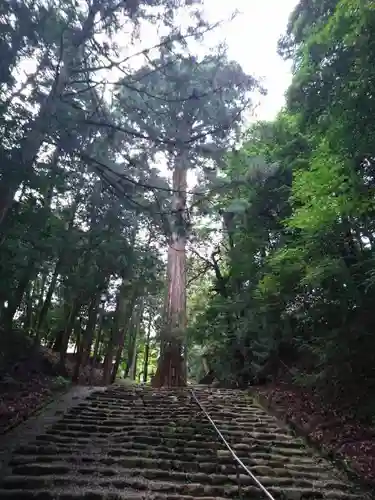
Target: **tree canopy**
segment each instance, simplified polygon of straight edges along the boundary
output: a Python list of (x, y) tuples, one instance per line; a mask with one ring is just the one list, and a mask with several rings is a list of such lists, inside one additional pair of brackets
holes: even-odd
[[(211, 192), (214, 212), (222, 214), (223, 234), (217, 247), (212, 250), (219, 258), (219, 281), (214, 273), (195, 284), (190, 312), (191, 363), (198, 378), (206, 370), (197, 358), (203, 353), (218, 377), (244, 383), (274, 376), (283, 364), (297, 383), (317, 385), (321, 390), (342, 399), (350, 395), (362, 403), (355, 408), (371, 415), (373, 407), (374, 321), (374, 239), (373, 216), (374, 205), (373, 132), (373, 66), (370, 62), (374, 54), (374, 7), (372, 2), (352, 0), (335, 0), (320, 2), (299, 2), (291, 15), (287, 31), (279, 43), (280, 54), (293, 62), (293, 80), (287, 92), (287, 103), (274, 121), (256, 123), (249, 128), (240, 148), (228, 154), (223, 174), (228, 187), (224, 197)], [(258, 156), (265, 164), (253, 164)]]
[[(0, 169), (0, 320), (3, 328), (2, 349), (11, 342), (11, 331), (20, 327), (37, 346), (41, 343), (58, 351), (62, 368), (71, 348), (75, 345), (76, 361), (73, 378), (77, 380), (90, 358), (103, 361), (103, 383), (109, 383), (119, 373), (149, 379), (158, 353), (158, 344), (166, 325), (163, 296), (169, 288), (166, 282), (165, 247), (174, 233), (188, 232), (188, 218), (176, 201), (181, 186), (173, 185), (159, 167), (160, 162), (172, 167), (178, 157), (184, 156), (183, 172), (219, 159), (226, 145), (238, 135), (241, 113), (251, 102), (251, 92), (259, 88), (258, 83), (235, 62), (228, 60), (224, 47), (220, 45), (209, 54), (198, 57), (193, 49), (214, 26), (206, 21), (200, 0), (169, 0), (122, 2), (91, 0), (84, 2), (21, 2), (9, 0), (1, 8), (0, 54), (2, 58), (0, 85), (1, 164)], [(151, 40), (144, 40), (145, 29)]]
[[(371, 1), (353, 0), (299, 1), (278, 44), (279, 55), (292, 62), (293, 80), (286, 93), (286, 105), (271, 122), (254, 122), (245, 129), (244, 114), (251, 112), (259, 94), (266, 92), (254, 75), (247, 75), (236, 61), (230, 60), (222, 43), (201, 55), (194, 49), (214, 27), (205, 19), (203, 2), (187, 0), (141, 0), (117, 3), (110, 0), (88, 0), (84, 2), (5, 0), (0, 11), (0, 129), (0, 299), (1, 349), (9, 343), (13, 332), (20, 328), (32, 341), (57, 351), (62, 367), (71, 349), (76, 349), (74, 379), (94, 358), (101, 361), (104, 383), (109, 383), (119, 374), (149, 381), (157, 368), (158, 385), (198, 380), (210, 370), (224, 383), (246, 385), (274, 378), (285, 369), (297, 384), (314, 384), (323, 393), (343, 400), (352, 393), (361, 411), (369, 415), (373, 409), (374, 317), (374, 177), (373, 130), (374, 101), (375, 9)], [(160, 369), (164, 363), (180, 374), (173, 376)], [(192, 170), (198, 185), (187, 182)], [(146, 26), (152, 41), (144, 36)]]

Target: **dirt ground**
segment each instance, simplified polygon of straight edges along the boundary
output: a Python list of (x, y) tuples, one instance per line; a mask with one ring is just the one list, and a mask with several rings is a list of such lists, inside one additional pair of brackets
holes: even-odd
[[(70, 379), (59, 376), (57, 367), (59, 359), (58, 354), (47, 348), (43, 348), (41, 358), (36, 361), (32, 359), (26, 359), (22, 361), (18, 361), (0, 378), (0, 435), (5, 433), (26, 419), (42, 406), (59, 394), (67, 390), (71, 385)], [(102, 377), (102, 371), (94, 368), (91, 374), (91, 367), (86, 367), (81, 373), (79, 385), (100, 385)], [(69, 377), (73, 376), (74, 364), (68, 361), (65, 366)]]
[(259, 395), (261, 403), (266, 406), (282, 419), (292, 425), (296, 430), (329, 456), (338, 459), (343, 462), (365, 483), (375, 487), (375, 427), (358, 422), (348, 413), (323, 405), (320, 398), (310, 390), (298, 388), (289, 383), (281, 383), (255, 388), (255, 393)]

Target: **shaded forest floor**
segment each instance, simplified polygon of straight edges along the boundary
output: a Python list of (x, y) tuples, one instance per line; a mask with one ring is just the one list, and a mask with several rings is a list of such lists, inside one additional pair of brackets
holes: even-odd
[(344, 466), (348, 473), (356, 476), (365, 483), (374, 487), (375, 483), (375, 426), (359, 422), (348, 411), (340, 410), (331, 406), (323, 404), (320, 396), (311, 389), (303, 389), (287, 382), (280, 382), (254, 388), (255, 392), (259, 395), (260, 402), (274, 414), (282, 420), (287, 422), (298, 434), (304, 436), (311, 445), (315, 446), (330, 458), (338, 461)]
[(61, 377), (48, 376), (41, 374), (32, 374), (26, 379), (22, 377), (14, 377), (7, 374), (0, 383), (0, 434), (3, 434), (26, 419), (37, 410), (46, 403), (56, 394), (68, 387), (69, 382)]
[[(59, 360), (58, 354), (47, 348), (40, 348), (29, 351), (28, 355), (24, 355), (14, 361), (3, 363), (0, 375), (0, 436), (26, 419), (44, 405), (71, 385), (71, 380), (74, 370), (74, 363), (67, 361), (65, 365), (68, 378), (64, 378), (59, 372), (58, 364)], [(102, 371), (94, 368), (91, 376), (91, 367), (86, 367), (81, 373), (79, 385), (88, 385), (90, 381), (95, 385), (100, 385), (102, 377)]]

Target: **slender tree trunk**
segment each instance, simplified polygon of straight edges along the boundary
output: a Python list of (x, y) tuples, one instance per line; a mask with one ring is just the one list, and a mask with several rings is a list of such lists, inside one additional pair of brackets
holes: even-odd
[(83, 341), (82, 337), (82, 318), (80, 317), (76, 319), (74, 323), (73, 334), (76, 340), (75, 347), (75, 352), (77, 353), (81, 346)]
[(93, 356), (93, 360), (90, 371), (90, 385), (94, 384), (93, 383), (94, 375), (94, 371), (97, 365), (97, 360), (99, 356), (99, 348), (102, 341), (103, 333), (103, 325), (102, 314), (100, 317), (97, 334), (95, 343)]
[(105, 310), (103, 305), (99, 315), (99, 322), (96, 334), (96, 338), (94, 348), (93, 357), (95, 363), (99, 355), (99, 348), (102, 340), (103, 332), (103, 321)]
[(55, 266), (51, 281), (48, 287), (47, 293), (40, 311), (37, 322), (36, 327), (36, 332), (38, 336), (43, 326), (47, 316), (51, 303), (53, 294), (55, 290), (62, 262), (60, 257), (58, 261)]
[(149, 357), (150, 345), (151, 325), (152, 324), (151, 313), (150, 315), (148, 325), (146, 341), (145, 346), (144, 365), (143, 370), (143, 382), (147, 384), (148, 371)]
[(205, 375), (209, 373), (210, 371), (210, 369), (207, 358), (204, 354), (202, 357), (201, 356), (203, 370)]
[[(43, 305), (40, 311), (36, 326), (36, 332), (37, 336), (39, 336), (45, 321), (48, 312), (50, 307), (53, 294), (55, 290), (59, 274), (61, 269), (64, 264), (65, 260), (66, 248), (63, 248), (61, 251), (54, 270)], [(68, 220), (68, 224), (67, 235), (71, 231), (73, 227), (76, 214), (78, 207), (79, 200), (81, 195), (79, 193), (76, 197), (71, 207), (70, 211), (70, 215)]]
[(123, 284), (122, 284), (118, 293), (114, 324), (111, 329), (110, 336), (107, 347), (107, 349), (103, 365), (103, 385), (109, 385), (111, 381), (112, 373), (112, 366), (113, 358), (116, 342), (120, 338), (121, 332), (119, 329), (119, 320), (123, 306), (122, 294), (123, 292)]
[(81, 365), (83, 368), (86, 366), (89, 359), (92, 344), (93, 340), (95, 327), (97, 322), (98, 310), (101, 294), (101, 289), (92, 300), (90, 304), (88, 317), (88, 321), (85, 332), (82, 336), (82, 341), (78, 345), (78, 352), (73, 378), (73, 382), (78, 382)]
[(114, 346), (114, 342), (113, 337), (115, 334), (114, 330), (112, 329), (110, 338), (108, 344), (107, 349), (104, 360), (103, 367), (103, 385), (109, 385), (111, 380), (111, 376), (112, 372), (111, 372), (113, 357)]
[(99, 306), (101, 293), (100, 291), (90, 304), (88, 319), (88, 321), (82, 343), (83, 349), (82, 358), (81, 363), (84, 368), (89, 362), (92, 345), (94, 338), (96, 323), (97, 325)]
[(137, 351), (137, 342), (140, 330), (140, 327), (143, 316), (143, 299), (141, 304), (135, 311), (132, 317), (132, 332), (129, 343), (126, 369), (124, 374), (125, 378), (130, 376), (131, 377), (134, 370), (134, 364)]
[(31, 328), (32, 324), (33, 308), (33, 284), (30, 282), (28, 286), (27, 290), (25, 293), (25, 317), (23, 325), (23, 328), (25, 332), (30, 333)]
[(186, 321), (186, 237), (185, 233), (186, 229), (184, 220), (186, 204), (187, 172), (183, 165), (176, 165), (173, 174), (173, 187), (174, 193), (172, 207), (175, 217), (172, 228), (172, 233), (168, 250), (167, 278), (168, 286), (168, 291), (165, 318), (165, 327), (157, 370), (152, 382), (154, 387), (169, 386), (186, 386), (184, 353)]
[(73, 302), (70, 311), (67, 322), (62, 335), (60, 347), (59, 349), (60, 361), (59, 361), (61, 366), (65, 366), (65, 362), (67, 349), (69, 344), (70, 337), (76, 321), (77, 316), (79, 312), (81, 306), (80, 302), (77, 297)]
[(125, 335), (126, 333), (124, 328), (122, 328), (119, 333), (119, 339), (117, 348), (116, 353), (115, 362), (113, 365), (111, 375), (111, 383), (115, 382), (118, 371), (121, 361), (123, 351), (124, 347)]
[(131, 380), (135, 381), (136, 377), (136, 372), (138, 356), (137, 343), (137, 338), (136, 336), (135, 341), (133, 353), (133, 357), (130, 370), (130, 376)]
[[(115, 362), (113, 366), (111, 377), (111, 382), (114, 383), (120, 365), (123, 352), (126, 334), (127, 334), (132, 316), (132, 312), (137, 299), (137, 289), (135, 286), (131, 293), (131, 297), (127, 298), (126, 296), (121, 299), (123, 303), (122, 308), (119, 312), (118, 324), (119, 334), (117, 346)], [(121, 293), (126, 294), (126, 289)]]
[(11, 328), (12, 326), (14, 316), (21, 303), (28, 286), (34, 275), (35, 271), (34, 265), (30, 262), (30, 266), (25, 270), (17, 287), (12, 297), (9, 301), (8, 308), (4, 310), (4, 323), (6, 327)]
[(37, 312), (40, 311), (43, 305), (44, 300), (44, 294), (46, 286), (48, 275), (48, 271), (42, 273), (41, 281), (40, 282), (40, 287), (39, 285), (38, 290), (37, 305), (35, 315), (37, 315)]
[[(47, 281), (48, 272), (43, 273), (39, 291), (38, 292), (37, 306), (34, 315), (33, 323), (35, 327), (35, 339), (34, 337), (35, 345), (39, 343), (41, 338), (40, 331), (40, 323), (41, 314), (43, 310), (44, 302), (44, 294)], [(44, 314), (45, 316), (47, 313), (47, 309)], [(52, 293), (50, 299), (50, 301), (52, 297)]]

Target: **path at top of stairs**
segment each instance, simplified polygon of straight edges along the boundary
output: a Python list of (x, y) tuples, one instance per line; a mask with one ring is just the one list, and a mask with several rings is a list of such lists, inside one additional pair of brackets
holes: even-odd
[[(0, 500), (63, 500), (84, 499), (88, 500), (153, 499), (189, 500), (195, 498), (202, 500), (218, 500), (226, 498), (265, 499), (264, 495), (243, 470), (238, 470), (234, 459), (223, 444), (187, 389), (173, 390), (111, 386), (106, 390), (95, 391), (26, 443), (21, 444), (13, 453), (0, 483)], [(334, 470), (329, 463), (318, 457), (286, 429), (279, 426), (276, 420), (253, 402), (249, 393), (237, 390), (221, 390), (196, 387), (195, 391), (198, 398), (236, 453), (277, 500), (366, 499), (365, 494), (357, 490)]]

